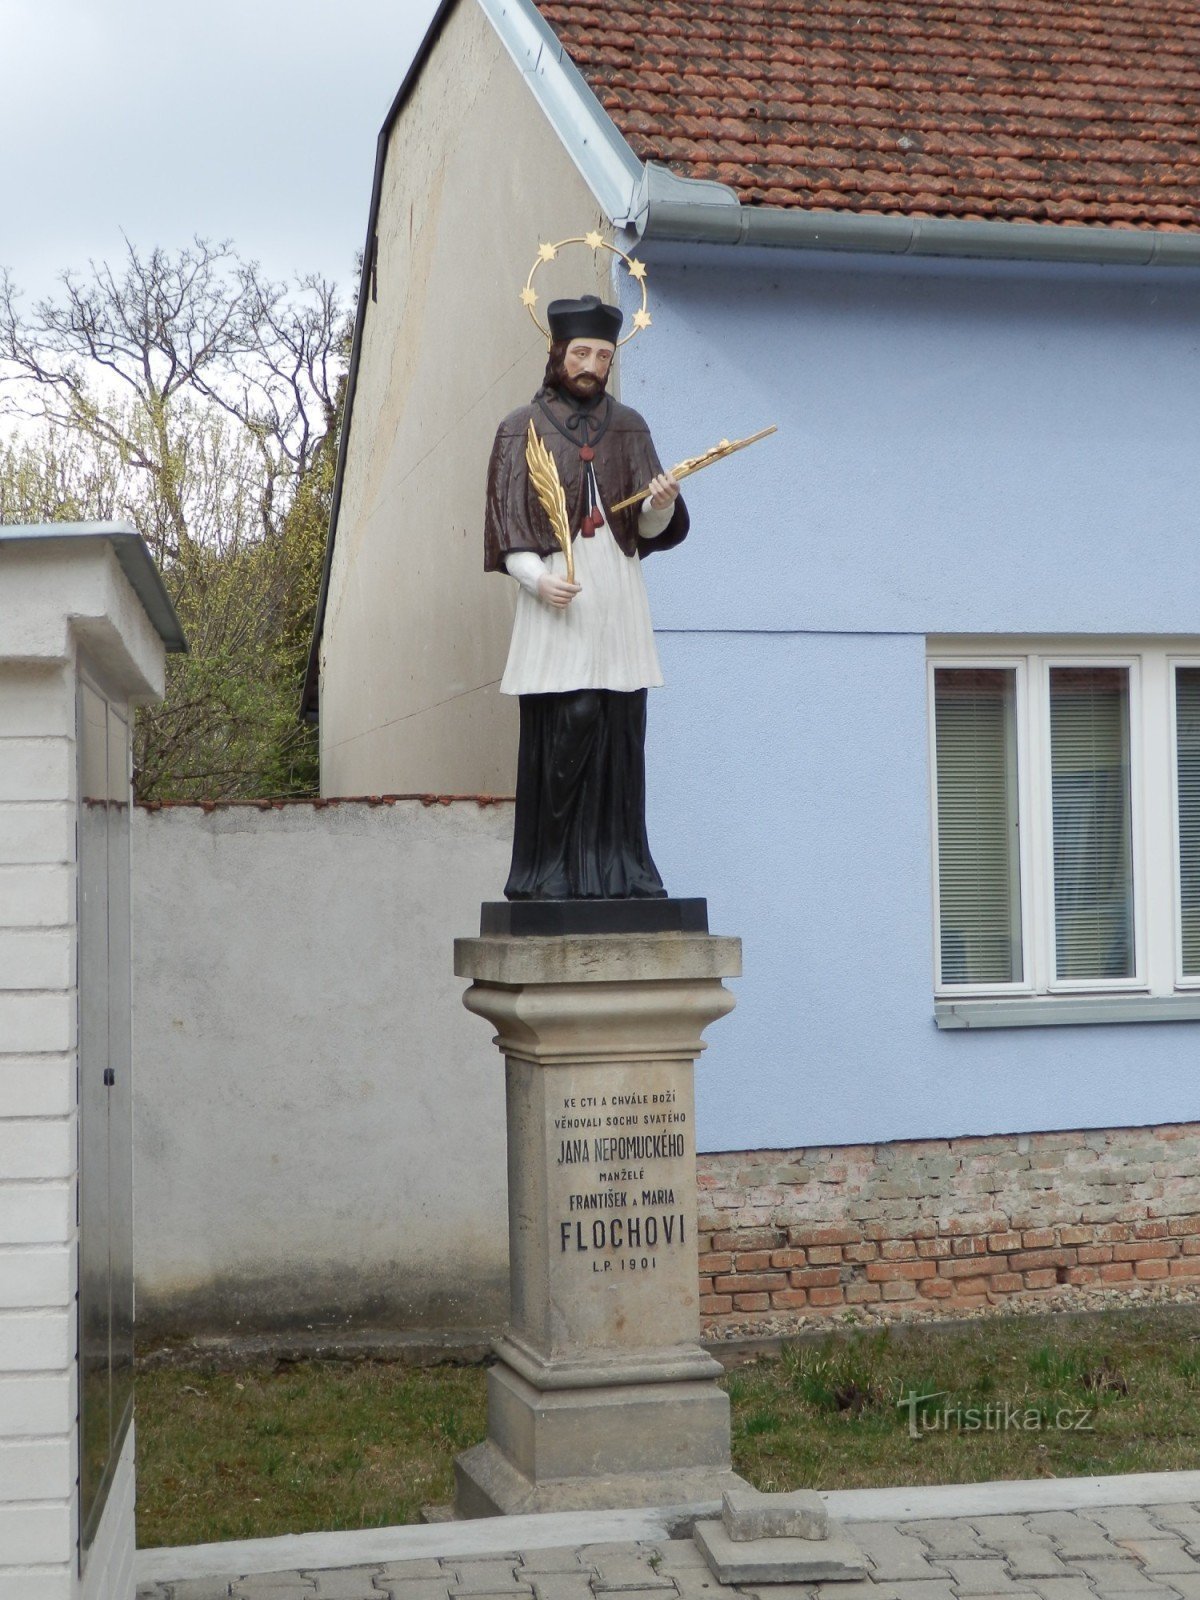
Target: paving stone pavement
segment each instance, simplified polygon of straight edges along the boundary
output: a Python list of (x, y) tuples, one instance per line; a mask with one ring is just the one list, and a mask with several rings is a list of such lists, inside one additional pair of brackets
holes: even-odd
[(866, 1554), (870, 1576), (862, 1582), (727, 1586), (718, 1584), (692, 1541), (674, 1538), (653, 1544), (596, 1544), (474, 1557), (396, 1561), (345, 1568), (144, 1583), (137, 1588), (137, 1600), (735, 1600), (1084, 1600), (1200, 1600), (1200, 1503), (952, 1517), (900, 1522), (847, 1522), (841, 1526)]

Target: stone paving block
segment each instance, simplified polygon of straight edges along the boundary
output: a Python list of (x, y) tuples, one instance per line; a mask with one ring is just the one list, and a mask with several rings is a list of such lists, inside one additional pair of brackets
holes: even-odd
[(1019, 1578), (1069, 1576), (1069, 1570), (1056, 1553), (1050, 1540), (1022, 1531), (1009, 1534), (995, 1533), (988, 1542), (1006, 1564), (1011, 1575)]
[(419, 1580), (439, 1580), (445, 1577), (447, 1565), (453, 1568), (453, 1562), (445, 1563), (437, 1558), (423, 1558), (411, 1560), (397, 1561), (381, 1564), (378, 1569), (378, 1575), (390, 1583), (402, 1582), (407, 1583)]
[(630, 1591), (674, 1588), (671, 1579), (660, 1572), (661, 1550), (659, 1546), (642, 1545), (636, 1546), (590, 1545), (581, 1548), (581, 1558), (595, 1569), (597, 1574), (593, 1587), (596, 1594), (614, 1591)]
[(369, 1566), (311, 1571), (305, 1570), (305, 1575), (315, 1580), (317, 1594), (321, 1600), (381, 1600), (381, 1589), (373, 1580), (382, 1568), (377, 1563)]
[(659, 1546), (657, 1542), (636, 1543), (622, 1542), (597, 1542), (579, 1546), (581, 1557), (592, 1564), (605, 1555), (615, 1557), (626, 1555), (648, 1555), (658, 1550)]
[(1137, 1594), (1145, 1594), (1159, 1587), (1141, 1571), (1136, 1561), (1124, 1554), (1114, 1559), (1082, 1558), (1069, 1561), (1068, 1566), (1079, 1575), (1087, 1578), (1095, 1592)]
[(736, 1594), (750, 1597), (754, 1600), (818, 1600), (821, 1585), (814, 1584), (800, 1584), (742, 1585), (732, 1589), (719, 1584), (714, 1577), (713, 1584), (718, 1592), (725, 1595)]
[(1200, 1573), (1200, 1560), (1190, 1552), (1184, 1540), (1178, 1536), (1162, 1535), (1152, 1538), (1117, 1538), (1114, 1542), (1138, 1561), (1148, 1576)]
[(593, 1584), (593, 1593), (597, 1595), (619, 1593), (627, 1600), (663, 1600), (664, 1593), (675, 1597), (678, 1593), (677, 1585), (669, 1579), (666, 1583), (658, 1582), (651, 1586), (640, 1588), (623, 1587), (617, 1590), (603, 1590), (597, 1584)]
[(455, 1578), (451, 1585), (451, 1593), (457, 1595), (472, 1595), (510, 1593), (532, 1593), (529, 1583), (515, 1575), (519, 1568), (519, 1557), (501, 1559), (491, 1558), (471, 1561), (456, 1559), (453, 1563)]
[(571, 1573), (588, 1572), (593, 1570), (583, 1562), (579, 1548), (575, 1546), (560, 1547), (522, 1552), (517, 1576), (524, 1581), (530, 1582), (538, 1573)]
[(955, 1592), (952, 1580), (948, 1577), (895, 1581), (891, 1583), (898, 1600), (955, 1600)]
[[(1179, 1600), (1178, 1591), (1164, 1583), (1150, 1584), (1145, 1589), (1136, 1590), (1136, 1600)], [(1118, 1590), (1105, 1589), (1102, 1585), (1097, 1585), (1095, 1590), (1098, 1600), (1133, 1600), (1129, 1591), (1124, 1589)]]
[(135, 1600), (170, 1600), (169, 1594), (166, 1587), (156, 1582), (138, 1584), (135, 1593)]
[(374, 1580), (378, 1591), (392, 1595), (392, 1600), (448, 1600), (450, 1585), (454, 1577), (453, 1572), (442, 1572), (440, 1579), (436, 1577), (411, 1578), (407, 1576), (407, 1570), (416, 1563), (400, 1563), (378, 1569)]
[(1015, 1585), (1011, 1588), (1007, 1588), (994, 1595), (988, 1595), (972, 1596), (972, 1600), (1037, 1600), (1037, 1596), (1032, 1591), (1023, 1589), (1019, 1585)]
[(897, 1592), (892, 1585), (875, 1583), (868, 1579), (861, 1581), (844, 1581), (825, 1583), (818, 1586), (819, 1591), (818, 1600), (895, 1600)]
[(813, 1489), (766, 1494), (748, 1487), (724, 1490), (722, 1498), (722, 1521), (730, 1540), (749, 1541), (772, 1537), (822, 1540), (829, 1536), (829, 1516), (822, 1498)]
[[(878, 1581), (891, 1582), (918, 1580), (938, 1581), (944, 1575), (932, 1566), (925, 1547), (920, 1540), (903, 1532), (893, 1524), (864, 1522), (853, 1524), (852, 1537), (865, 1554)], [(912, 1600), (922, 1600), (921, 1596), (914, 1596)]]
[(934, 1560), (973, 1557), (985, 1558), (989, 1553), (980, 1542), (970, 1522), (959, 1517), (905, 1522), (904, 1532), (917, 1537), (927, 1546)]
[(1103, 1529), (1113, 1538), (1153, 1538), (1160, 1532), (1144, 1508), (1138, 1506), (1118, 1506), (1087, 1509), (1079, 1514)]
[(1191, 1542), (1200, 1542), (1200, 1505), (1186, 1504), (1153, 1506), (1144, 1508), (1153, 1523), (1167, 1531), (1178, 1533)]
[(1027, 1581), (1027, 1586), (1031, 1589), (1043, 1600), (1093, 1600), (1093, 1592), (1087, 1578), (1077, 1574), (1072, 1576), (1057, 1578), (1033, 1578)]
[(999, 1513), (963, 1518), (975, 1532), (982, 1543), (986, 1545), (998, 1537), (1028, 1536), (1026, 1515)]
[(1169, 1587), (1185, 1600), (1200, 1600), (1200, 1578), (1181, 1574), (1170, 1576)]
[(535, 1600), (592, 1600), (592, 1574), (577, 1566), (573, 1572), (555, 1572), (536, 1575), (532, 1579)]
[(462, 1589), (451, 1585), (451, 1600), (458, 1596), (469, 1596), (471, 1600), (517, 1600), (520, 1596), (527, 1600), (534, 1600), (532, 1587), (528, 1585), (513, 1585), (503, 1588), (496, 1587), (489, 1589)]
[(754, 1600), (818, 1600), (820, 1588), (818, 1584), (799, 1584), (743, 1585), (730, 1589), (718, 1583), (714, 1577), (713, 1583), (718, 1592), (725, 1594), (736, 1594), (750, 1597)]
[(1030, 1514), (1025, 1520), (1031, 1534), (1050, 1538), (1057, 1554), (1066, 1560), (1088, 1557), (1111, 1557), (1116, 1553), (1114, 1545), (1102, 1529), (1076, 1512), (1055, 1511)]
[[(732, 1593), (731, 1589), (721, 1584), (705, 1565), (704, 1570), (688, 1569), (677, 1574), (677, 1586), (680, 1600), (730, 1600)], [(799, 1586), (811, 1590), (812, 1586)]]
[(1028, 1592), (1026, 1588), (1011, 1577), (1004, 1562), (990, 1559), (943, 1560), (935, 1558), (935, 1564), (951, 1576), (956, 1596), (993, 1596), (1004, 1595), (1015, 1596), (1018, 1591)]
[(232, 1580), (229, 1591), (234, 1600), (312, 1600), (316, 1593), (315, 1580), (297, 1569), (277, 1573), (249, 1575)]
[(172, 1600), (227, 1600), (231, 1592), (230, 1579), (207, 1578), (178, 1580), (168, 1583), (167, 1588)]

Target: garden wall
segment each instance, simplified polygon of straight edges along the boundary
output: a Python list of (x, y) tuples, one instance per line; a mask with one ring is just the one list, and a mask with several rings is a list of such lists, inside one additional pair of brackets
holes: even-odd
[(481, 1329), (502, 1322), (507, 1304), (504, 1073), (485, 1026), (461, 1006), (464, 983), (453, 976), (453, 938), (478, 932), (480, 899), (495, 897), (507, 869), (511, 803), (404, 800), (138, 807), (133, 829), (133, 998), (135, 1090), (135, 1266), (140, 1335), (312, 1330), (342, 1336), (360, 1327)]
[[(339, 1339), (356, 1331), (449, 1329), (469, 1337), (502, 1324), (508, 1303), (503, 1070), (485, 1026), (461, 1006), (464, 984), (452, 975), (452, 939), (478, 930), (479, 900), (497, 896), (507, 865), (512, 803), (414, 798), (138, 808), (134, 818), (135, 1231), (138, 1316), (143, 1338), (180, 1333), (308, 1333)], [(1170, 1126), (800, 1147), (699, 1155), (703, 1315), (715, 1335), (762, 1325), (785, 1329), (850, 1310), (955, 1314), (984, 1304), (1200, 1281), (1200, 1122)], [(731, 1073), (724, 1023), (714, 1028), (696, 1077), (700, 1101)], [(766, 1089), (756, 1075), (739, 1093), (760, 1100)], [(774, 1117), (784, 1145), (788, 1118)]]
[(1200, 1122), (1159, 1127), (923, 1141), (701, 1156), (699, 1168), (702, 1312), (711, 1331), (724, 1333), (753, 1324), (785, 1324), (857, 1307), (898, 1313), (937, 1310), (950, 1316), (1024, 1296), (1023, 1302), (1098, 1288), (1142, 1288), (1200, 1280)]

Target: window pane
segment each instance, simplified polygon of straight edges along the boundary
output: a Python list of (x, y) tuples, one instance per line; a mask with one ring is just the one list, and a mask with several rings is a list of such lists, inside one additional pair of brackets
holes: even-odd
[(1178, 820), (1182, 938), (1182, 973), (1186, 976), (1200, 976), (1200, 668), (1179, 668), (1176, 672), (1176, 728), (1178, 775)]
[(1134, 976), (1133, 901), (1131, 836), (1128, 677), (1127, 669), (1055, 667), (1050, 670), (1050, 698), (1056, 969), (1059, 979), (1103, 979)]
[(935, 670), (935, 723), (941, 978), (943, 984), (1020, 982), (1022, 975), (1016, 748), (1016, 670), (945, 668)]

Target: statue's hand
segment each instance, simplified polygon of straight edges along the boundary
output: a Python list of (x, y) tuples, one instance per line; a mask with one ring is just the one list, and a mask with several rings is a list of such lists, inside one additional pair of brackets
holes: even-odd
[(539, 579), (537, 589), (539, 599), (553, 608), (562, 609), (568, 607), (575, 595), (580, 592), (582, 586), (558, 575), (548, 574)]
[(648, 487), (648, 497), (653, 508), (659, 510), (664, 509), (673, 503), (680, 491), (678, 482), (671, 472), (667, 471), (660, 474), (652, 479)]

